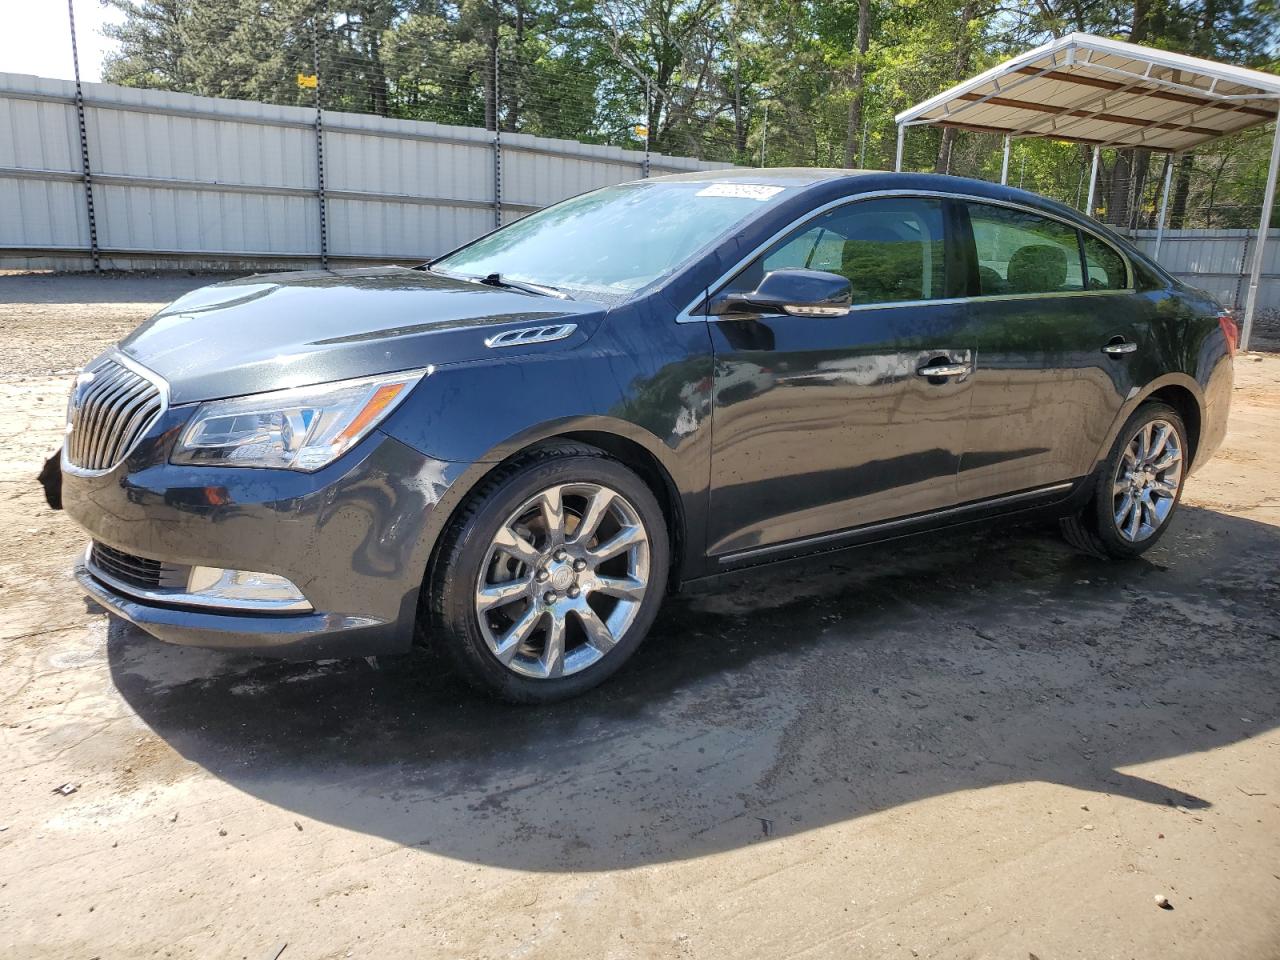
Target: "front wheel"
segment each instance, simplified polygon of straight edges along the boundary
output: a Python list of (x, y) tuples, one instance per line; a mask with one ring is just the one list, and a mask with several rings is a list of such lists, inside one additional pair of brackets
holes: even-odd
[(482, 484), (445, 536), (430, 585), (432, 640), (442, 646), (474, 686), (510, 702), (545, 703), (577, 695), (605, 680), (635, 651), (651, 624), (664, 595), (669, 561), (666, 521), (651, 490), (634, 472), (596, 448), (571, 443), (536, 450), (501, 468)]
[(1148, 402), (1139, 407), (1122, 428), (1104, 466), (1097, 473), (1092, 501), (1078, 514), (1061, 521), (1064, 537), (1074, 546), (1097, 557), (1134, 558), (1150, 549), (1163, 535), (1180, 500), (1189, 462), (1189, 451), (1185, 426), (1178, 412), (1163, 402)]

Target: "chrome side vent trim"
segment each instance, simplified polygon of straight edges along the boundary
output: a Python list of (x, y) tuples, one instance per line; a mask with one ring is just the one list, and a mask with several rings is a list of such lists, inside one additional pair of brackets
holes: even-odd
[(572, 335), (577, 328), (575, 323), (523, 328), (504, 331), (486, 338), (484, 342), (487, 347), (493, 349), (550, 342), (565, 339)]

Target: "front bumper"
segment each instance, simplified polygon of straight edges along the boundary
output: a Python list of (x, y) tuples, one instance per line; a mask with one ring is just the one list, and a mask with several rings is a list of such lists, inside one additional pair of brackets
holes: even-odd
[(94, 576), (82, 561), (74, 569), (74, 577), (85, 594), (110, 612), (134, 624), (160, 640), (175, 644), (302, 660), (354, 657), (405, 652), (411, 642), (397, 623), (353, 615), (315, 613), (296, 615), (242, 615), (147, 603), (109, 587)]
[(132, 555), (176, 564), (262, 571), (286, 577), (298, 586), (313, 610), (299, 613), (259, 613), (158, 602), (118, 582), (106, 582), (81, 560), (73, 573), (79, 585), (99, 604), (165, 642), (297, 659), (363, 656), (406, 651), (412, 646), (419, 596), (430, 553), (445, 516), (436, 509), (463, 465), (437, 461), (376, 430), (347, 455), (315, 474), (269, 469), (177, 466), (166, 461), (175, 426), (162, 421), (124, 463), (104, 476), (63, 476), (63, 505), (70, 517), (100, 543)]

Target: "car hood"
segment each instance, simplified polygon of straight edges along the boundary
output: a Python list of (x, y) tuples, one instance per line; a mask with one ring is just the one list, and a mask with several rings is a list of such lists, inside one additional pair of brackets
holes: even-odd
[[(570, 348), (588, 338), (603, 315), (600, 304), (567, 301), (450, 278), (423, 270), (383, 266), (370, 269), (261, 275), (199, 288), (167, 306), (121, 341), (121, 351), (168, 381), (171, 403), (186, 403), (496, 356)], [(491, 349), (484, 341), (502, 330), (569, 322), (578, 327), (570, 337), (549, 343)]]

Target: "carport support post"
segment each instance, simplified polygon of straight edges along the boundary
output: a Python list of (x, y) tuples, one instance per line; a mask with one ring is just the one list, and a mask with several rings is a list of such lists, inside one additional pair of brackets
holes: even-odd
[(1011, 139), (1010, 135), (1006, 134), (1004, 140), (1002, 166), (1000, 183), (1007, 186), (1010, 160), (1011, 144)]
[(1085, 212), (1087, 216), (1093, 217), (1095, 191), (1099, 162), (1100, 147), (1094, 146), (1092, 150), (1092, 156), (1091, 167)]
[(1248, 349), (1257, 300), (1267, 236), (1275, 197), (1277, 178), (1277, 171), (1280, 166), (1280, 111), (1278, 111), (1259, 227), (1246, 299), (1240, 341), (1240, 349)]
[(905, 128), (903, 124), (898, 124), (897, 131), (897, 140), (895, 166), (894, 168), (896, 172), (900, 172), (902, 167), (904, 144), (904, 136)]
[(1170, 154), (1167, 158), (1163, 183), (1161, 202), (1157, 226), (1157, 231), (1152, 255), (1152, 259), (1158, 260), (1165, 227), (1172, 172), (1176, 155)]

